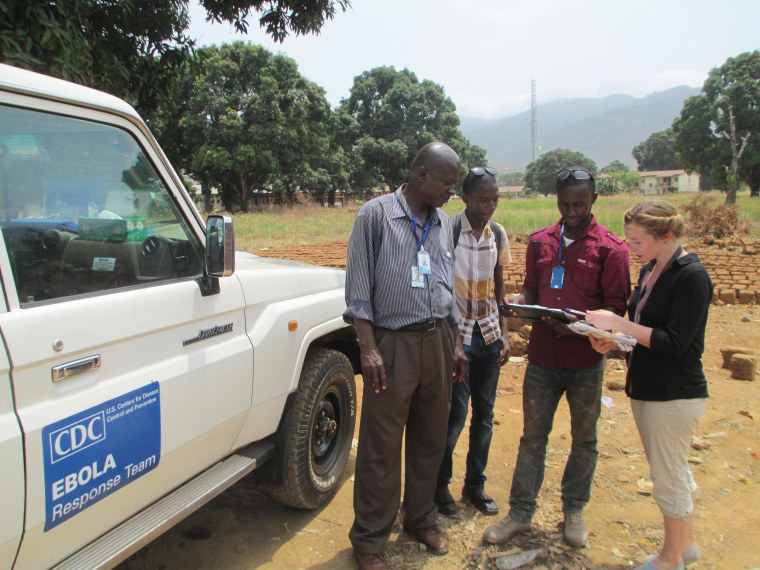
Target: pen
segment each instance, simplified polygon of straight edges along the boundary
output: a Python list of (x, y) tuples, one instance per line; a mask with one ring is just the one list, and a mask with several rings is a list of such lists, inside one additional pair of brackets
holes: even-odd
[(586, 313), (584, 312), (568, 308), (565, 308), (564, 311), (580, 317), (584, 318), (586, 317)]

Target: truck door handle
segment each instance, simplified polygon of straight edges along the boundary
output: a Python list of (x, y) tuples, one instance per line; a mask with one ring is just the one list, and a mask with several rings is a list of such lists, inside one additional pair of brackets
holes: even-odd
[(97, 354), (56, 366), (51, 369), (53, 382), (58, 382), (75, 375), (99, 368), (101, 363), (101, 358), (99, 354)]

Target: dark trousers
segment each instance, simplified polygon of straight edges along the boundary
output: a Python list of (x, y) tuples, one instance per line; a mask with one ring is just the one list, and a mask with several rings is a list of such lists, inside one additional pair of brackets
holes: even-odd
[(502, 343), (500, 339), (490, 344), (486, 344), (479, 327), (475, 326), (470, 344), (463, 347), (468, 358), (468, 371), (463, 381), (453, 385), (451, 409), (448, 422), (448, 429), (444, 457), (438, 475), (437, 484), (440, 488), (448, 486), (452, 477), (453, 464), (452, 455), (466, 420), (471, 399), (472, 405), (472, 413), (469, 432), (469, 447), (466, 460), (465, 486), (475, 489), (482, 489), (486, 480), (484, 472), (487, 464), (493, 431), (493, 412), (500, 369), (498, 363)]
[(363, 392), (361, 420), (355, 472), (354, 495), (355, 520), (348, 535), (355, 550), (367, 553), (383, 551), (398, 512), (401, 496), (401, 459), (402, 437), (405, 444), (404, 526), (415, 531), (436, 525), (437, 510), (433, 502), (437, 473), (443, 454), (451, 399), (454, 341), (452, 330), (445, 322), (430, 332), (404, 332), (375, 328), (375, 338), (383, 360), (387, 377), (387, 389), (377, 394), (366, 386)]
[(600, 416), (602, 385), (606, 360), (604, 356), (596, 366), (580, 369), (548, 369), (532, 363), (527, 364), (523, 387), (523, 410), (524, 428), (520, 443), (511, 487), (509, 516), (519, 522), (530, 522), (536, 510), (537, 499), (544, 477), (546, 449), (556, 410), (562, 395), (566, 396), (570, 409), (572, 443), (561, 484), (561, 497), (564, 513), (581, 512), (589, 500), (598, 455), (597, 438), (597, 421)]

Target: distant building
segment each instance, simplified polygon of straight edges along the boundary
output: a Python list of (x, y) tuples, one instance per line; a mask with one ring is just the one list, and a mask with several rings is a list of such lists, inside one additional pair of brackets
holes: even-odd
[[(695, 172), (689, 173), (682, 169), (680, 170), (650, 171), (641, 171), (636, 173), (639, 175), (639, 180), (625, 190), (638, 193), (642, 195), (660, 195), (677, 192), (698, 192), (700, 184), (700, 174)], [(599, 180), (607, 178), (611, 178), (610, 174), (604, 173), (595, 177)]]
[(638, 183), (634, 184), (634, 191), (638, 190), (640, 194), (647, 195), (658, 195), (676, 192), (699, 192), (700, 174), (695, 172), (688, 173), (684, 170), (666, 170), (664, 171), (650, 171), (638, 172), (640, 179)]
[(498, 186), (498, 192), (500, 197), (512, 197), (520, 195), (523, 192), (524, 186)]

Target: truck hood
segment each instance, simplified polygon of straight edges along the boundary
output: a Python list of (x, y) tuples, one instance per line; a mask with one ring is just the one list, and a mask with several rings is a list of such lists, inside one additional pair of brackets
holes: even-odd
[(234, 274), (241, 283), (246, 299), (261, 302), (303, 296), (307, 294), (336, 289), (345, 290), (345, 270), (322, 267), (296, 261), (262, 257), (244, 252), (236, 252), (236, 265)]

